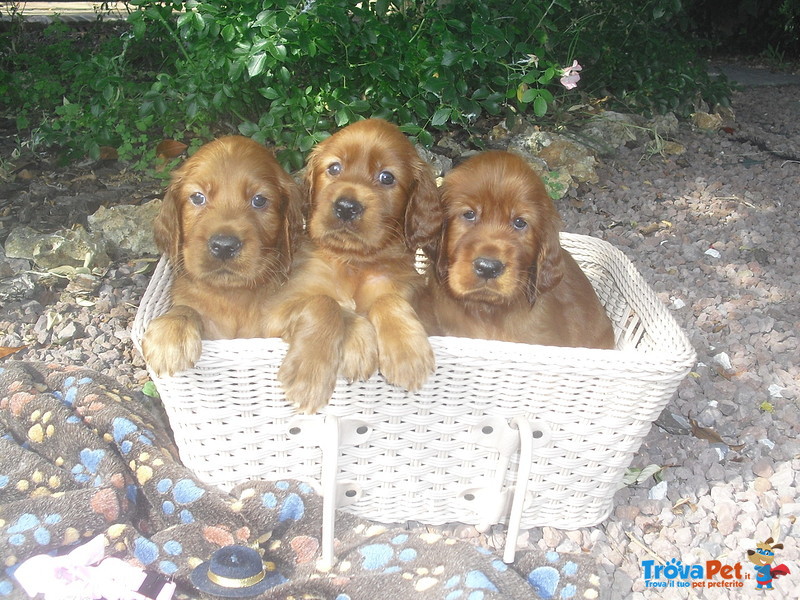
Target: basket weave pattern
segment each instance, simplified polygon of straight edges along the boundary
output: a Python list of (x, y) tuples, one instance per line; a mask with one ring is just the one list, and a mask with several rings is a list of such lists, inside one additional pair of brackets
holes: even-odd
[[(287, 346), (278, 339), (204, 341), (203, 355), (195, 368), (172, 377), (153, 378), (162, 397), (184, 463), (206, 482), (228, 489), (244, 480), (292, 478), (312, 482), (334, 506), (369, 519), (385, 522), (420, 521), (434, 525), (457, 521), (484, 526), (516, 520), (514, 527), (552, 526), (565, 529), (592, 526), (607, 518), (624, 473), (651, 426), (693, 364), (696, 356), (682, 330), (624, 255), (605, 242), (585, 236), (562, 233), (562, 246), (571, 252), (593, 284), (614, 325), (617, 338), (617, 350), (561, 348), (449, 337), (431, 338), (438, 369), (421, 391), (411, 395), (375, 376), (366, 382), (339, 382), (331, 402), (318, 416), (297, 415), (284, 399), (276, 376)], [(147, 322), (169, 309), (170, 267), (162, 258), (141, 302), (131, 336), (139, 349)]]

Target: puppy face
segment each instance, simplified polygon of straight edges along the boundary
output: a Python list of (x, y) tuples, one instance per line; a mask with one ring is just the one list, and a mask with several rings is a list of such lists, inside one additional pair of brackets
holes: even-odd
[(507, 152), (485, 152), (468, 160), (446, 175), (441, 191), (444, 214), (444, 225), (435, 263), (437, 277), (454, 297), (469, 301), (500, 305), (524, 299), (532, 303), (538, 295), (555, 286), (562, 278), (559, 240), (560, 219), (540, 179), (521, 157)]
[(394, 125), (379, 119), (370, 119), (349, 125), (318, 145), (309, 157), (306, 174), (309, 201), (308, 234), (318, 245), (338, 253), (359, 256), (373, 256), (389, 248), (400, 246), (412, 248), (434, 227), (432, 212), (438, 205), (438, 195), (432, 173), (402, 132)]
[(177, 271), (208, 285), (218, 287), (252, 287), (268, 281), (278, 281), (285, 277), (291, 257), (292, 240), (302, 225), (299, 187), (276, 161), (271, 152), (251, 139), (239, 136), (228, 136), (206, 144), (174, 172), (155, 226), (155, 238), (160, 249), (168, 255)]

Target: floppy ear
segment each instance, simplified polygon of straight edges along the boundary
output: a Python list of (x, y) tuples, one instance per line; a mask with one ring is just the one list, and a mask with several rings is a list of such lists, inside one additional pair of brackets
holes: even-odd
[(563, 276), (562, 259), (562, 251), (559, 240), (560, 219), (554, 214), (546, 217), (543, 224), (538, 233), (538, 240), (539, 248), (535, 261), (530, 268), (526, 291), (529, 302), (533, 304), (538, 297), (556, 286), (561, 280)]
[(303, 176), (303, 184), (301, 190), (302, 203), (300, 204), (301, 214), (307, 221), (313, 211), (314, 203), (314, 195), (315, 191), (314, 186), (315, 175), (321, 163), (321, 144), (318, 144), (311, 152), (307, 158), (305, 169)]
[(447, 280), (449, 269), (449, 259), (447, 251), (446, 240), (448, 226), (448, 222), (445, 218), (441, 224), (440, 233), (437, 240), (429, 245), (425, 252), (434, 267), (434, 273), (438, 282), (445, 283)]
[(292, 261), (293, 254), (303, 230), (304, 220), (302, 211), (303, 197), (303, 190), (289, 174), (282, 174), (280, 180), (281, 188), (284, 198), (283, 225), (282, 238), (279, 244), (279, 248), (285, 261), (287, 273)]
[(414, 174), (414, 182), (406, 209), (404, 220), (404, 229), (406, 245), (409, 249), (414, 250), (421, 248), (428, 254), (427, 248), (438, 240), (441, 231), (443, 215), (439, 193), (433, 173), (429, 164), (418, 157), (414, 162), (413, 168)]
[(182, 224), (180, 216), (180, 210), (182, 178), (176, 174), (168, 187), (165, 194), (160, 211), (153, 222), (154, 232), (154, 239), (159, 250), (166, 255), (174, 267), (180, 264), (180, 248), (182, 232)]

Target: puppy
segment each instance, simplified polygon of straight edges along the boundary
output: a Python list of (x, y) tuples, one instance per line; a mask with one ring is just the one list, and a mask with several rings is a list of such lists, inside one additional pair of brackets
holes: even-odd
[(302, 230), (301, 189), (281, 167), (268, 149), (246, 137), (230, 136), (218, 139), (203, 146), (174, 173), (154, 225), (154, 236), (158, 247), (170, 260), (174, 277), (171, 290), (172, 307), (163, 315), (150, 322), (143, 337), (142, 346), (144, 358), (156, 375), (169, 375), (193, 367), (202, 352), (201, 340), (265, 337), (265, 300), (287, 279), (295, 236)]
[(421, 316), (430, 335), (443, 335), (560, 346), (614, 348), (614, 334), (612, 326), (589, 281), (571, 255), (559, 246), (560, 218), (540, 179), (523, 158), (509, 152), (491, 151), (472, 157), (446, 175), (441, 190), (443, 223), (439, 240), (425, 245), (430, 259), (429, 286), (418, 305)]
[(424, 329), (410, 303), (425, 281), (414, 269), (415, 252), (419, 239), (433, 235), (428, 214), (438, 206), (438, 195), (432, 172), (397, 126), (377, 118), (351, 124), (317, 145), (308, 158), (306, 171), (308, 244), (301, 250), (290, 280), (278, 296), (276, 309), (271, 312), (271, 334), (282, 337), (290, 346), (278, 375), (289, 401), (310, 414), (327, 404), (334, 390), (337, 374), (351, 381), (368, 379), (378, 368), (388, 382), (413, 392), (421, 387), (434, 368), (434, 357)]

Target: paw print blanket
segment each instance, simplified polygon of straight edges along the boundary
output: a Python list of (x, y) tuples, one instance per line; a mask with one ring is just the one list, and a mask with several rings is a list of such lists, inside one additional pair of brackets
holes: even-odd
[(280, 599), (372, 600), (376, 597), (414, 599), (529, 600), (533, 598), (598, 598), (602, 589), (600, 568), (591, 556), (520, 551), (514, 564), (507, 565), (488, 549), (429, 530), (398, 528), (367, 521), (345, 513), (337, 514), (336, 560), (331, 568), (318, 569), (322, 502), (309, 485), (294, 481), (242, 483), (229, 493), (203, 483), (181, 464), (167, 426), (144, 395), (120, 387), (114, 380), (84, 368), (9, 360), (0, 363), (0, 598), (28, 598), (13, 573), (25, 559), (42, 554), (61, 555), (97, 536), (106, 537), (106, 556), (121, 559), (146, 571), (176, 581), (179, 598), (202, 598), (191, 585), (188, 574), (221, 547), (235, 544), (258, 547), (272, 570), (272, 586), (257, 598)]

